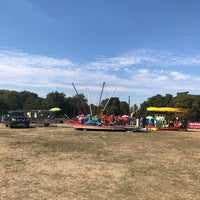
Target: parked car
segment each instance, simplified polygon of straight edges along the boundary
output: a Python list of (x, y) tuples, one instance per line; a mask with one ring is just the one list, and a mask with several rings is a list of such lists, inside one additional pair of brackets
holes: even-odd
[(23, 111), (10, 111), (5, 115), (4, 120), (5, 126), (8, 127), (12, 128), (15, 127), (21, 127), (28, 128), (30, 124), (30, 120), (27, 116)]

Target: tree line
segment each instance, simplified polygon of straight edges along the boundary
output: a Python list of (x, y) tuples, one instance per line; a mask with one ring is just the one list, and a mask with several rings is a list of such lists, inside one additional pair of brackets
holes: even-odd
[(89, 105), (87, 100), (83, 94), (77, 94), (71, 97), (66, 97), (65, 93), (56, 92), (58, 91), (52, 92), (47, 94), (46, 98), (39, 97), (38, 95), (32, 92), (26, 91), (17, 92), (17, 91), (4, 90), (0, 90), (0, 108), (1, 114), (5, 114), (7, 111), (14, 110), (24, 110), (28, 111), (37, 110), (48, 110), (54, 107), (58, 107), (62, 110), (60, 114), (65, 114), (69, 117), (72, 118), (76, 116), (81, 113), (88, 114), (92, 111), (94, 115), (100, 114), (104, 108), (107, 103), (107, 105), (104, 114), (111, 114), (115, 115), (124, 114), (129, 114), (129, 104), (123, 101), (120, 101), (118, 97), (113, 97), (109, 99), (105, 99), (101, 101), (99, 106), (93, 104)]
[(177, 93), (176, 96), (174, 96), (170, 94), (162, 95), (158, 94), (154, 96), (149, 98), (140, 105), (140, 108), (137, 114), (140, 115), (144, 114), (147, 115), (149, 114), (146, 108), (149, 107), (153, 106), (158, 107), (176, 107), (185, 108), (189, 111), (186, 113), (181, 115), (189, 120), (194, 122), (198, 122), (200, 119), (200, 95), (197, 95), (189, 94), (189, 92), (180, 92), (182, 93)]
[[(21, 91), (21, 92), (6, 90), (0, 90), (0, 110), (2, 114), (10, 110), (15, 110), (19, 109), (24, 110), (48, 110), (54, 107), (58, 107), (62, 109), (62, 113), (60, 114), (65, 114), (71, 118), (76, 116), (81, 113), (85, 113), (86, 114), (92, 111), (93, 115), (100, 114), (103, 110), (103, 114), (111, 115), (115, 115), (124, 114), (129, 115), (131, 111), (136, 111), (136, 117), (138, 118), (142, 115), (148, 115), (147, 108), (151, 106), (160, 107), (176, 107), (187, 108), (188, 112), (185, 114), (188, 120), (193, 121), (199, 121), (200, 117), (200, 95), (193, 95), (188, 92), (177, 93), (176, 96), (170, 94), (162, 95), (158, 94), (149, 98), (138, 106), (136, 105), (130, 106), (126, 101), (120, 101), (118, 97), (113, 97), (109, 99), (103, 99), (98, 106), (93, 104), (89, 105), (86, 97), (82, 94), (77, 94), (71, 97), (67, 97), (64, 93), (57, 92), (57, 91), (46, 94), (48, 95), (44, 98), (40, 97), (36, 94), (28, 91)], [(106, 109), (104, 111), (105, 105)]]

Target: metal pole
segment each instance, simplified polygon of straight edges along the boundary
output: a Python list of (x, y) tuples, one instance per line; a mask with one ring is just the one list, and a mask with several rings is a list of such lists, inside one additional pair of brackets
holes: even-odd
[(105, 84), (105, 82), (103, 82), (103, 84), (100, 96), (99, 101), (99, 103), (98, 108), (100, 106), (103, 92)]
[(130, 96), (128, 96), (128, 100), (129, 110), (128, 116), (129, 115), (128, 125), (130, 125), (130, 115), (131, 111), (130, 106)]
[(77, 95), (82, 106), (83, 110), (85, 113), (86, 115), (87, 112), (85, 107), (82, 101), (81, 100), (81, 99), (78, 93), (74, 84), (73, 82), (72, 84)]
[(90, 89), (86, 88), (88, 98), (88, 102), (90, 106), (90, 115), (93, 116), (91, 105), (90, 103), (89, 90)]
[(101, 113), (102, 115), (107, 106), (115, 91), (116, 91), (116, 87), (115, 89), (112, 93), (106, 104), (102, 110)]

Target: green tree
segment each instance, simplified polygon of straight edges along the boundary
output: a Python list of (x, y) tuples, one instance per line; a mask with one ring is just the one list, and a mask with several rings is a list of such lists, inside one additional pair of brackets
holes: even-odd
[(6, 91), (4, 95), (5, 95), (5, 100), (7, 105), (7, 109), (10, 110), (24, 109), (23, 108), (23, 107), (19, 97), (19, 93), (15, 91)]
[(103, 112), (103, 114), (112, 115), (117, 115), (121, 114), (120, 109), (120, 101), (118, 97), (113, 97), (109, 99), (108, 98), (103, 100), (102, 101), (101, 105), (103, 105), (104, 110), (102, 110)]
[(177, 95), (175, 98), (174, 96), (173, 103), (175, 107), (187, 108), (191, 108), (192, 106), (192, 104), (194, 100), (193, 96), (187, 93), (177, 93)]
[(78, 94), (72, 97), (68, 97), (66, 100), (67, 104), (69, 107), (68, 112), (69, 112), (68, 114), (73, 117), (77, 116), (78, 114), (82, 113), (86, 114), (89, 113), (89, 108), (87, 102), (87, 100), (83, 94)]
[(158, 95), (148, 98), (148, 106), (164, 107), (172, 106), (172, 104), (173, 96), (171, 94), (167, 94), (164, 96), (163, 96), (159, 94), (156, 94)]
[(39, 97), (38, 96), (37, 94), (27, 91), (21, 91), (23, 92), (19, 92), (19, 96), (20, 100), (23, 110), (41, 110), (45, 109), (44, 103), (44, 99)]
[(173, 106), (174, 104), (173, 100), (173, 96), (171, 94), (167, 94), (164, 96), (163, 96), (159, 94), (156, 95), (147, 99), (147, 101), (144, 101), (140, 106), (140, 108), (137, 114), (138, 118), (139, 117), (143, 115), (147, 115), (147, 107), (152, 107), (150, 106), (157, 107), (166, 107)]
[(200, 96), (198, 95), (193, 95), (186, 93), (177, 93), (177, 96), (173, 99), (175, 107), (180, 107), (189, 109), (186, 115), (186, 117), (192, 121), (199, 121), (200, 117)]
[(135, 105), (131, 106), (130, 110), (133, 111), (137, 112), (139, 108), (137, 105), (138, 104), (133, 104)]
[(191, 107), (190, 108), (189, 110), (188, 108), (188, 116), (187, 114), (188, 119), (190, 119), (192, 121), (200, 121), (200, 96), (193, 96), (194, 100)]
[(123, 101), (121, 101), (120, 104), (120, 112), (123, 114), (129, 115), (129, 104), (127, 102)]
[(9, 96), (4, 94), (9, 92), (5, 90), (0, 90), (0, 109), (1, 113), (3, 113), (7, 110), (9, 110), (9, 106), (6, 100), (7, 100), (6, 96)]
[(47, 95), (46, 99), (45, 100), (45, 104), (47, 109), (50, 109), (54, 107), (58, 107), (62, 109), (64, 109), (65, 105), (65, 95), (64, 93), (60, 93), (56, 91), (57, 92), (52, 92), (48, 94)]

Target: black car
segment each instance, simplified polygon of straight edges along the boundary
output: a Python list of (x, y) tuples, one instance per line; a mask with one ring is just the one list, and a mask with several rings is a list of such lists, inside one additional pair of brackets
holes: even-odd
[(8, 127), (12, 128), (15, 127), (23, 127), (28, 128), (30, 124), (30, 120), (23, 111), (9, 111), (7, 115), (5, 115), (4, 120), (5, 126)]

